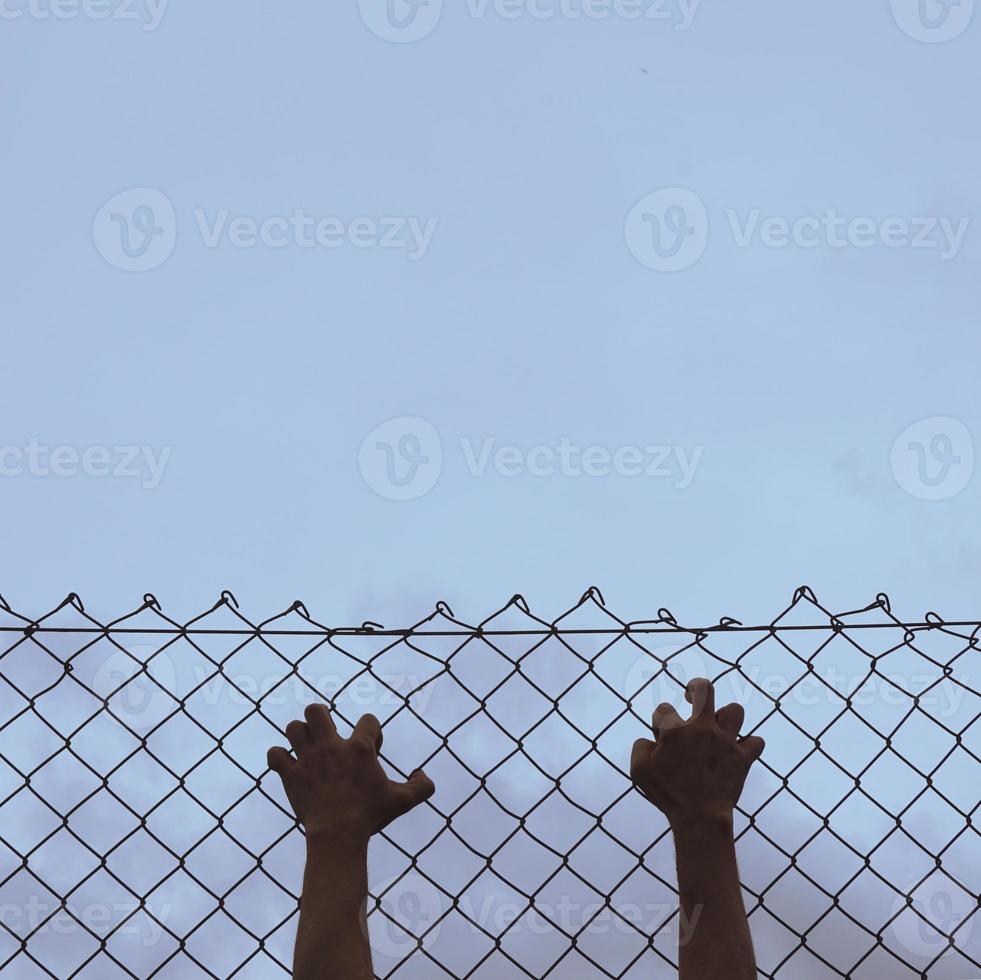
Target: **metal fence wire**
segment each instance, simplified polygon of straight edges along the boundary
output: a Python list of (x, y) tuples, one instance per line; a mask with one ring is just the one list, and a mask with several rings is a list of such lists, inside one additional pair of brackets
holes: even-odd
[(254, 624), (227, 591), (208, 611), (183, 624), (169, 617), (151, 594), (133, 612), (106, 623), (93, 618), (75, 594), (41, 617), (24, 616), (0, 599), (0, 958), (5, 978), (268, 978), (288, 974), (298, 909), (304, 842), (264, 753), (308, 702), (329, 701), (343, 735), (369, 710), (384, 721), (383, 762), (396, 779), (423, 765), (437, 784), (437, 796), (374, 840), (368, 923), (379, 978), (648, 978), (676, 976), (677, 943), (698, 926), (679, 916), (671, 837), (664, 818), (632, 789), (627, 770), (632, 741), (649, 732), (651, 712), (661, 700), (683, 705), (682, 687), (693, 675), (714, 678), (719, 703), (739, 699), (747, 708), (745, 731), (765, 736), (767, 751), (751, 775), (737, 814), (737, 849), (761, 977), (960, 978), (981, 976), (979, 808), (979, 622), (900, 621), (883, 594), (865, 608), (834, 614), (803, 586), (773, 622), (755, 627), (727, 618), (710, 627), (687, 627), (662, 608), (653, 620), (628, 622), (614, 616), (595, 587), (555, 620), (539, 619), (519, 595), (477, 626), (461, 621), (445, 603), (409, 628), (325, 626), (301, 604)]

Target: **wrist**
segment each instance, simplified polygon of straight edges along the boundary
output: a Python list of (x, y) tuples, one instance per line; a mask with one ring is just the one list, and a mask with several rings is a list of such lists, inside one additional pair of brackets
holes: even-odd
[(732, 840), (734, 836), (734, 823), (733, 812), (730, 808), (716, 811), (701, 810), (676, 812), (669, 816), (669, 823), (676, 838), (695, 838), (713, 841)]
[(322, 856), (333, 856), (350, 861), (366, 860), (370, 835), (348, 828), (304, 827), (308, 854), (316, 854)]
[(367, 859), (368, 855), (368, 840), (342, 840), (335, 836), (308, 832), (306, 844), (306, 865), (304, 875), (303, 902), (316, 902), (319, 917), (335, 924), (342, 923), (345, 931), (352, 922), (358, 922), (364, 914), (368, 893)]

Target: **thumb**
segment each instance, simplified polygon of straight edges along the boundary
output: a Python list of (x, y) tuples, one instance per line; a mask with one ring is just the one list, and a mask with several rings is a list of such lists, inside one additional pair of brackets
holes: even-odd
[(762, 754), (765, 747), (765, 742), (763, 738), (750, 735), (739, 740), (738, 744), (741, 749), (751, 764), (757, 760)]
[(267, 764), (270, 770), (276, 773), (285, 779), (286, 775), (294, 768), (295, 761), (288, 751), (284, 748), (277, 746), (268, 750), (267, 757)]
[(392, 783), (395, 809), (395, 816), (401, 816), (410, 811), (433, 796), (435, 792), (435, 786), (432, 780), (420, 769), (413, 772), (405, 783)]

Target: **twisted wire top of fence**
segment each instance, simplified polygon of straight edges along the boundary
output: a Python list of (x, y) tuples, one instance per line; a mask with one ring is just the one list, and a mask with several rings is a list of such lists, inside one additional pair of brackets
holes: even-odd
[(0, 968), (25, 977), (265, 977), (288, 974), (302, 863), (302, 839), (264, 753), (308, 701), (326, 700), (343, 728), (370, 710), (384, 722), (384, 763), (398, 776), (424, 765), (439, 789), (425, 808), (388, 829), (372, 847), (371, 939), (379, 978), (648, 977), (675, 970), (677, 942), (698, 924), (679, 917), (669, 827), (629, 784), (627, 759), (633, 738), (646, 733), (655, 704), (677, 698), (691, 676), (711, 676), (720, 695), (746, 704), (746, 731), (765, 735), (768, 749), (747, 785), (736, 819), (742, 882), (764, 977), (959, 977), (980, 973), (978, 828), (981, 695), (977, 685), (981, 621), (899, 620), (885, 595), (860, 608), (834, 614), (805, 586), (771, 623), (750, 626), (728, 617), (710, 626), (684, 626), (666, 608), (644, 621), (620, 620), (593, 587), (556, 619), (540, 619), (520, 595), (477, 624), (463, 622), (445, 602), (409, 628), (324, 626), (300, 602), (258, 623), (246, 617), (229, 591), (200, 616), (178, 623), (151, 594), (128, 614), (103, 623), (73, 594), (41, 617), (19, 614), (0, 596)]

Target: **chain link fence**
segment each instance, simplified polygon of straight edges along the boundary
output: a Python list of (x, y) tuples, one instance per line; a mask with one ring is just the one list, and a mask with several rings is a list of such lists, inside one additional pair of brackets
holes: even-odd
[(183, 624), (170, 618), (151, 594), (130, 614), (101, 623), (74, 594), (43, 617), (22, 616), (0, 598), (0, 967), (9, 978), (270, 978), (289, 974), (303, 859), (302, 838), (264, 753), (308, 702), (328, 700), (343, 733), (369, 710), (384, 723), (383, 761), (396, 779), (422, 765), (437, 783), (437, 796), (372, 843), (370, 927), (377, 977), (403, 980), (672, 977), (678, 942), (698, 926), (679, 917), (671, 838), (665, 820), (631, 787), (627, 772), (632, 740), (647, 733), (657, 702), (683, 703), (683, 687), (694, 675), (714, 678), (719, 703), (737, 699), (747, 707), (744, 732), (764, 735), (768, 749), (750, 777), (736, 818), (740, 869), (762, 977), (981, 978), (979, 808), (979, 622), (900, 621), (883, 594), (867, 607), (835, 615), (805, 586), (771, 623), (753, 627), (728, 618), (709, 628), (686, 627), (664, 608), (650, 621), (625, 622), (612, 613), (596, 588), (555, 620), (539, 619), (520, 595), (478, 625), (462, 622), (445, 603), (409, 628), (325, 626), (300, 603), (263, 622), (250, 622), (227, 591), (209, 611)]

